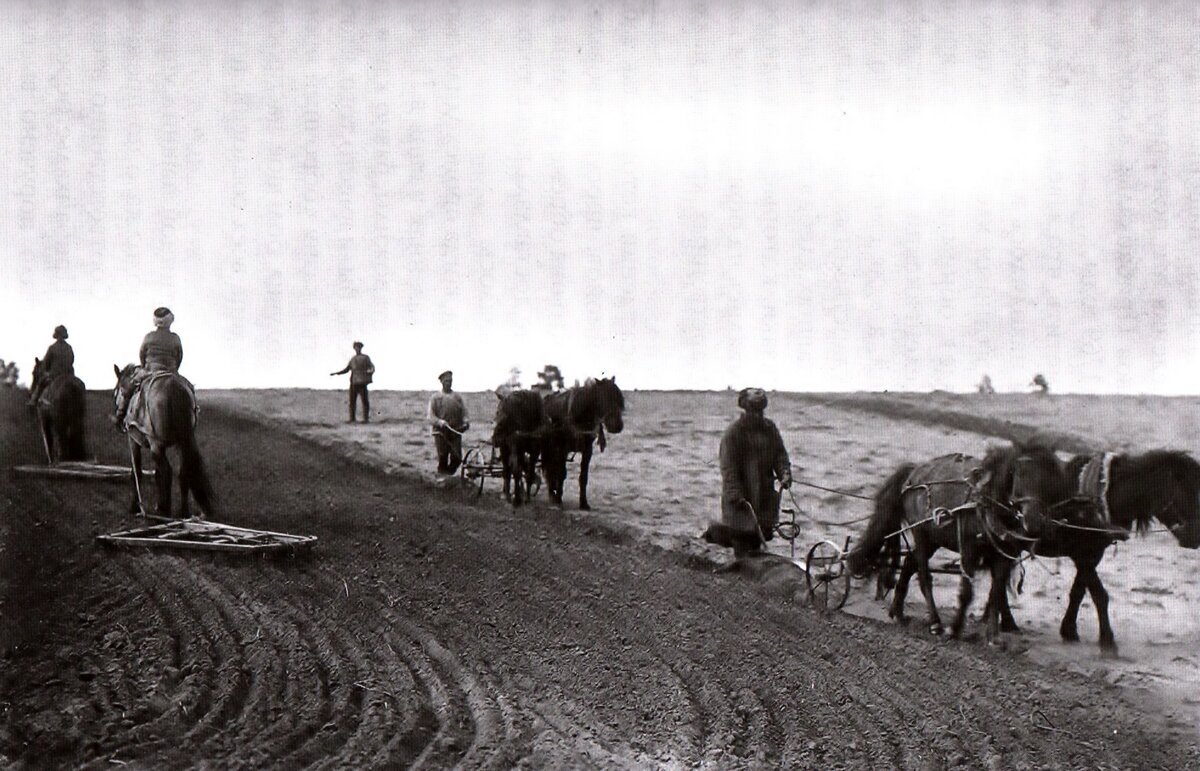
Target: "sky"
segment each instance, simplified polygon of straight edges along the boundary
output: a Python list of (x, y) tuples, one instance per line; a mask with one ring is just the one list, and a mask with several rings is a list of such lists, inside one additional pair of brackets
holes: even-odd
[(1191, 2), (471, 2), (7, 2), (0, 5), (0, 354), (29, 373), (59, 323), (68, 326), (78, 374), (94, 389), (112, 386), (112, 365), (134, 361), (155, 307), (170, 306), (186, 352), (182, 372), (203, 387), (345, 387), (346, 377), (333, 378), (360, 339), (377, 366), (376, 388), (436, 389), (436, 374), (453, 368), (459, 390), (493, 389), (517, 365), (526, 382), (547, 362), (559, 365), (567, 379), (615, 374), (623, 388), (719, 388), (753, 385), (779, 390), (971, 390), (986, 372), (999, 390), (1020, 391), (1041, 371), (1055, 392), (1196, 394), (1195, 364), (1200, 343), (1200, 10)]

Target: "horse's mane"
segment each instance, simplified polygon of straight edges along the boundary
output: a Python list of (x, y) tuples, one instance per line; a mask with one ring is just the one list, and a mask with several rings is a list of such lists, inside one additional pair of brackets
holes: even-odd
[(624, 394), (616, 384), (615, 378), (604, 378), (600, 379), (588, 378), (586, 384), (568, 389), (576, 392), (576, 399), (581, 405), (592, 406), (601, 401), (607, 402), (621, 411), (625, 409)]
[(980, 465), (981, 470), (986, 472), (987, 478), (982, 491), (988, 500), (983, 501), (995, 508), (993, 501), (1004, 502), (1011, 489), (1016, 460), (1020, 458), (1027, 458), (1042, 468), (1050, 468), (1054, 470), (1053, 482), (1057, 482), (1057, 489), (1052, 490), (1051, 499), (1045, 503), (1056, 503), (1071, 497), (1073, 490), (1072, 486), (1074, 477), (1062, 473), (1056, 453), (1053, 448), (1035, 443), (1025, 444), (1014, 442), (1009, 446), (998, 446), (989, 448)]
[[(1166, 486), (1150, 483), (1148, 477), (1157, 473), (1167, 473), (1175, 484), (1184, 487), (1184, 502), (1189, 508), (1184, 520), (1192, 520), (1198, 516), (1197, 507), (1200, 502), (1200, 464), (1185, 451), (1177, 450), (1157, 449), (1138, 455), (1118, 455), (1113, 461), (1111, 473), (1114, 480), (1119, 476), (1130, 479), (1130, 483), (1121, 485), (1123, 490), (1132, 490), (1139, 499), (1166, 492)], [(1153, 521), (1163, 509), (1161, 503), (1156, 500), (1128, 507), (1139, 535), (1149, 532)]]

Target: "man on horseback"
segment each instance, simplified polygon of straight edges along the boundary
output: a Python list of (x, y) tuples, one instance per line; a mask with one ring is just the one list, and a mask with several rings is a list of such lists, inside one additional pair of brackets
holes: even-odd
[(777, 426), (763, 415), (769, 399), (763, 389), (747, 388), (739, 392), (738, 405), (744, 413), (727, 428), (720, 443), (719, 455), (722, 478), (721, 506), (722, 514), (721, 522), (713, 524), (705, 534), (705, 539), (716, 544), (733, 548), (736, 557), (759, 551), (773, 537), (778, 518), (780, 491), (774, 488), (777, 479), (781, 489), (790, 487), (792, 480), (790, 459)]
[(34, 407), (47, 384), (54, 379), (62, 375), (73, 376), (74, 372), (73, 368), (74, 356), (73, 349), (66, 341), (68, 337), (68, 332), (65, 326), (59, 324), (54, 330), (53, 334), (54, 342), (48, 347), (42, 360), (40, 370), (41, 374), (31, 386), (31, 394), (28, 403), (28, 407)]
[(453, 372), (448, 370), (438, 376), (443, 388), (431, 396), (427, 412), (427, 418), (430, 424), (438, 459), (437, 474), (454, 475), (462, 460), (462, 435), (470, 426), (467, 409), (461, 396), (452, 390)]
[[(183, 358), (183, 350), (181, 341), (178, 335), (170, 330), (175, 318), (172, 312), (166, 307), (159, 307), (154, 311), (153, 322), (155, 329), (145, 335), (139, 351), (140, 366), (122, 390), (120, 402), (114, 419), (118, 427), (124, 430), (126, 418), (133, 396), (140, 388), (144, 382), (158, 373), (172, 373), (177, 375)], [(193, 385), (180, 375), (179, 377), (189, 388), (195, 403), (195, 394)]]

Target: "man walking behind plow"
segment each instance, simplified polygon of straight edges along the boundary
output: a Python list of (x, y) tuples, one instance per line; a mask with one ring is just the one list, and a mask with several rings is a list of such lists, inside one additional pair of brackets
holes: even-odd
[(436, 471), (440, 475), (454, 475), (462, 462), (462, 436), (470, 427), (468, 412), (461, 395), (452, 391), (453, 372), (447, 369), (438, 376), (443, 388), (431, 396), (428, 407), (427, 416), (435, 443), (438, 462)]
[[(764, 415), (768, 401), (767, 394), (760, 388), (746, 388), (739, 393), (738, 404), (744, 413), (727, 428), (721, 440), (719, 455), (722, 480), (721, 503), (721, 522), (711, 524), (703, 537), (708, 542), (732, 548), (736, 558), (760, 551), (773, 536), (778, 519), (781, 489), (790, 487), (792, 480), (790, 459), (777, 426)], [(775, 480), (780, 482), (780, 490), (775, 489)]]

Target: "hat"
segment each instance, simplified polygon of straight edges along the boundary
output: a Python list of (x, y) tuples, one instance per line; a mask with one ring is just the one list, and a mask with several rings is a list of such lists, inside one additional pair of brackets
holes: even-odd
[(173, 322), (175, 318), (169, 308), (164, 307), (160, 307), (155, 310), (153, 315), (155, 328), (165, 328), (170, 326)]
[(364, 347), (363, 343), (358, 341), (354, 341), (356, 342), (353, 342), (352, 347), (356, 349), (360, 349)]
[(452, 378), (453, 374), (451, 370), (447, 370), (438, 375), (438, 380), (443, 380), (449, 377)]
[(66, 327), (62, 325), (58, 325), (54, 330), (53, 334), (53, 338), (57, 340), (64, 340), (68, 338), (68, 332)]
[(763, 389), (754, 387), (749, 387), (740, 390), (737, 404), (741, 408), (750, 410), (761, 411), (767, 407), (768, 402), (768, 398), (766, 393)]

